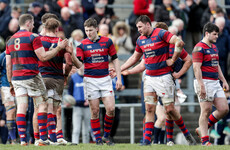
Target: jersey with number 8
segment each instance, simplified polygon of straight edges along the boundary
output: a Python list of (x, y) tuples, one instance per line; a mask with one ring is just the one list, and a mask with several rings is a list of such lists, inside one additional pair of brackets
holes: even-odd
[(34, 34), (25, 30), (20, 30), (12, 36), (9, 40), (6, 45), (6, 55), (10, 55), (11, 56), (12, 66), (12, 74), (13, 72), (12, 80), (23, 80), (30, 79), (37, 75), (39, 73), (38, 66), (38, 59), (34, 51), (35, 50), (43, 46), (42, 45), (40, 38), (37, 34)]

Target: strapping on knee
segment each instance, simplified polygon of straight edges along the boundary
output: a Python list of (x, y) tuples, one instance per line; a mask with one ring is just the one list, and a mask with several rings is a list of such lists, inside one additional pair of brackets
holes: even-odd
[(144, 102), (149, 104), (153, 104), (156, 105), (157, 103), (157, 98), (153, 96), (145, 96), (144, 98)]
[(164, 106), (167, 106), (171, 104), (172, 103), (174, 103), (174, 98), (170, 97), (162, 97), (162, 101)]
[(41, 96), (37, 97), (33, 97), (34, 102), (34, 106), (37, 107), (41, 104), (44, 104), (46, 102), (44, 98)]
[(17, 102), (18, 106), (20, 104), (28, 104), (28, 96), (18, 96), (20, 97), (16, 97)]
[(49, 104), (53, 104), (54, 102), (53, 98), (49, 97), (48, 98), (47, 103)]
[(8, 111), (15, 109), (16, 107), (14, 103), (13, 105), (7, 106), (5, 106), (6, 112), (10, 112)]

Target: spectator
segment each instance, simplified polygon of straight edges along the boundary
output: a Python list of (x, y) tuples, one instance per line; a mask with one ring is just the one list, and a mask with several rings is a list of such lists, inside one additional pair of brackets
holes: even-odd
[(77, 20), (74, 20), (76, 19), (72, 16), (71, 15), (69, 11), (68, 7), (63, 7), (61, 10), (61, 19), (62, 27), (64, 31), (66, 38), (69, 38), (70, 37), (73, 30), (78, 29), (79, 29), (77, 24)]
[(211, 22), (214, 23), (214, 19), (216, 18), (216, 11), (218, 7), (220, 8), (221, 7), (217, 5), (217, 4), (216, 0), (208, 0), (208, 9), (207, 7), (203, 13), (201, 20), (201, 25), (202, 29), (203, 27), (207, 22)]
[(134, 14), (137, 15), (146, 15), (152, 20), (150, 21), (154, 21), (154, 13), (153, 15), (154, 11), (154, 5), (152, 4), (152, 0), (135, 0), (133, 1), (134, 7)]
[(180, 11), (175, 8), (172, 4), (172, 0), (163, 0), (163, 4), (157, 9), (156, 10), (155, 17), (155, 21), (160, 22), (164, 22), (169, 26), (171, 25), (172, 21), (176, 19), (176, 18), (180, 18)]
[(0, 34), (6, 42), (7, 37), (12, 36), (15, 32), (16, 34), (16, 30), (17, 32), (19, 28), (19, 23), (17, 19), (16, 18), (12, 18), (9, 23), (8, 26), (8, 28), (1, 33)]
[(76, 54), (77, 45), (78, 46), (79, 46), (81, 41), (83, 40), (84, 36), (83, 32), (79, 29), (74, 30), (71, 34), (71, 38), (69, 39), (69, 43), (72, 43), (74, 53)]
[(90, 112), (88, 100), (87, 101), (84, 97), (83, 78), (84, 72), (84, 68), (83, 66), (79, 69), (72, 75), (71, 76), (69, 83), (69, 85), (68, 94), (72, 95), (75, 99), (76, 100), (76, 104), (73, 108), (73, 113), (72, 117), (73, 123), (72, 142), (74, 144), (79, 144), (80, 131), (82, 128), (82, 143), (89, 143), (90, 138), (89, 134), (91, 129), (90, 124)]
[(1, 21), (0, 26), (0, 33), (2, 33), (8, 25), (9, 21), (10, 23), (11, 15), (11, 7), (9, 5), (9, 1), (7, 0), (0, 0), (0, 23)]
[(107, 37), (112, 38), (111, 34), (109, 34), (109, 26), (106, 24), (100, 24), (99, 27), (98, 35), (104, 36)]
[(11, 13), (11, 17), (14, 18), (19, 19), (19, 17), (21, 14), (21, 8), (20, 8), (16, 6), (14, 8), (13, 6)]
[(34, 2), (30, 4), (28, 13), (32, 15), (34, 18), (34, 26), (33, 31), (34, 33), (38, 33), (39, 26), (41, 25), (41, 18), (44, 13), (42, 11), (42, 4), (38, 2)]
[(6, 126), (6, 111), (4, 105), (3, 106), (2, 101), (0, 98), (0, 130), (1, 140), (3, 144), (6, 144), (8, 137), (8, 130)]
[(227, 69), (227, 65), (228, 55), (230, 51), (230, 46), (229, 42), (230, 38), (229, 39), (229, 34), (226, 28), (224, 28), (225, 26), (225, 18), (223, 17), (218, 17), (215, 20), (215, 24), (218, 26), (219, 30), (219, 36), (216, 42), (216, 45), (219, 51), (218, 53), (219, 57), (219, 61), (220, 67), (225, 78), (227, 79), (228, 75)]
[(188, 14), (189, 19), (188, 22), (186, 34), (186, 44), (185, 46), (187, 51), (191, 54), (192, 52), (193, 47), (201, 40), (201, 32), (202, 28), (200, 23), (203, 11), (202, 5), (200, 1), (188, 0), (186, 0), (186, 3), (190, 10)]
[(178, 18), (174, 20), (173, 19), (172, 26), (173, 26), (177, 27), (178, 31), (179, 32), (175, 35), (177, 35), (182, 39), (183, 39), (182, 36), (182, 32), (184, 29), (184, 24), (183, 20), (182, 20)]
[(218, 7), (216, 11), (216, 17), (224, 17), (225, 19), (225, 26), (224, 29), (225, 27), (230, 34), (230, 21), (227, 16), (224, 12), (223, 9)]
[(93, 8), (95, 8), (94, 4), (95, 6), (95, 1), (93, 0), (82, 0), (81, 3), (83, 10), (83, 15), (85, 20), (89, 18), (89, 17), (95, 13), (95, 9)]
[(111, 31), (112, 27), (110, 23), (111, 23), (111, 19), (110, 16), (105, 14), (105, 5), (103, 3), (99, 3), (99, 2), (95, 4), (95, 13), (90, 17), (96, 20), (99, 26), (101, 24), (105, 24), (109, 25), (109, 33), (111, 33)]
[(99, 3), (103, 3), (105, 6), (105, 14), (111, 16), (109, 17), (114, 18), (115, 16), (115, 12), (114, 14), (113, 8), (108, 8), (108, 4), (110, 4), (110, 5), (114, 3), (114, 0), (98, 0)]
[(83, 27), (84, 21), (84, 17), (83, 19), (82, 11), (80, 5), (81, 4), (77, 1), (70, 1), (69, 4), (69, 10), (72, 17), (76, 19), (74, 20), (77, 20), (77, 27), (78, 25), (77, 29), (82, 29), (80, 30), (84, 31), (84, 25)]
[(122, 21), (118, 21), (120, 22), (117, 22), (113, 28), (113, 39), (112, 37), (114, 44), (115, 42), (116, 49), (119, 55), (120, 54), (131, 54), (131, 52), (134, 48), (130, 35), (130, 29), (128, 25), (124, 22)]

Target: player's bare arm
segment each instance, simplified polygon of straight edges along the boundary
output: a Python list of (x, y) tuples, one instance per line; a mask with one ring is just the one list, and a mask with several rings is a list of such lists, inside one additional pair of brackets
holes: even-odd
[(121, 71), (123, 71), (134, 65), (141, 57), (142, 55), (142, 53), (140, 53), (136, 51), (135, 51), (133, 55), (121, 66)]
[(223, 87), (224, 91), (229, 91), (229, 86), (223, 74), (219, 65), (218, 63), (218, 77), (223, 83)]
[(183, 40), (182, 40), (178, 37), (175, 35), (173, 35), (170, 40), (169, 43), (171, 44), (175, 44), (175, 48), (172, 58), (166, 61), (166, 62), (168, 66), (172, 66), (174, 63), (179, 57), (182, 50), (184, 46), (184, 44)]
[(200, 94), (199, 95), (201, 99), (205, 99), (206, 95), (206, 92), (204, 84), (202, 80), (202, 74), (201, 69), (202, 63), (196, 62), (194, 62), (193, 65), (194, 73), (197, 81), (200, 87)]
[(52, 49), (48, 51), (45, 51), (44, 47), (41, 47), (35, 50), (35, 52), (40, 61), (42, 61), (43, 62), (48, 60), (52, 58), (57, 55), (57, 54), (60, 50), (65, 49), (66, 45), (67, 47), (68, 41), (67, 39), (64, 40), (60, 41), (59, 39), (58, 44), (58, 46), (57, 47)]
[(142, 61), (137, 65), (133, 68), (128, 70), (124, 70), (122, 73), (122, 75), (126, 75), (135, 74), (143, 72), (146, 68), (145, 67), (145, 63), (143, 58)]
[(185, 74), (192, 64), (192, 60), (190, 56), (191, 55), (188, 55), (183, 59), (184, 63), (184, 64), (180, 71), (176, 73), (175, 71), (173, 74), (172, 74), (175, 79), (181, 78), (180, 77), (184, 74)]
[(121, 76), (120, 64), (118, 58), (115, 59), (111, 62), (113, 62), (117, 77), (116, 86), (116, 90), (121, 90), (122, 87)]

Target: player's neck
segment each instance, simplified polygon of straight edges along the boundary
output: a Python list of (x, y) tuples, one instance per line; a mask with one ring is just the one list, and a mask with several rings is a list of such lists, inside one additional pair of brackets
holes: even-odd
[(29, 29), (25, 27), (20, 27), (20, 30), (24, 30), (29, 31)]
[(56, 37), (56, 34), (52, 32), (46, 32), (46, 36), (52, 37)]
[(152, 34), (153, 30), (152, 26), (150, 30), (149, 28), (148, 35), (146, 36), (150, 36)]
[(206, 44), (210, 47), (212, 46), (212, 44), (207, 38), (203, 38), (202, 42)]

